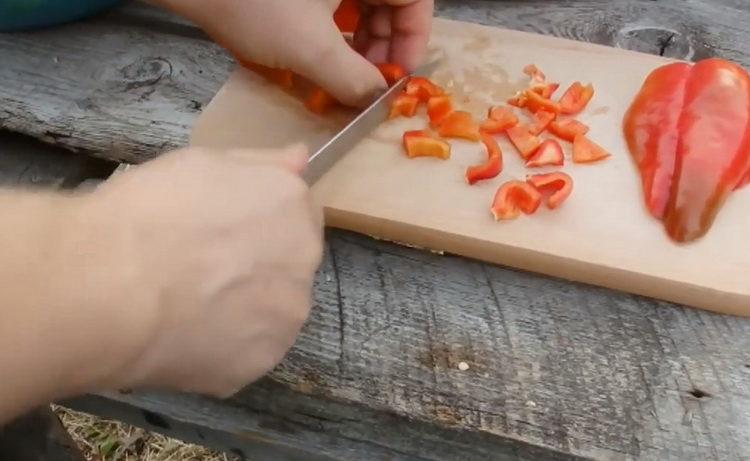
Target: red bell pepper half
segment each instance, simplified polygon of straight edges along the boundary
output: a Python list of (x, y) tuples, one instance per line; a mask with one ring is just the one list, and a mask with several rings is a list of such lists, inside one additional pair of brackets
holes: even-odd
[(433, 157), (445, 160), (450, 158), (451, 150), (450, 145), (444, 141), (433, 137), (427, 132), (423, 130), (406, 131), (403, 136), (403, 142), (406, 154), (408, 158), (425, 157)]
[(436, 127), (454, 110), (450, 96), (446, 95), (441, 96), (436, 96), (430, 97), (427, 103), (427, 111), (431, 126)]
[(518, 124), (518, 119), (517, 117), (510, 108), (501, 106), (492, 106), (488, 112), (488, 119), (481, 124), (480, 129), (483, 132), (491, 134), (499, 134), (503, 133), (508, 129)]
[(528, 127), (524, 125), (517, 125), (507, 130), (507, 134), (512, 144), (513, 144), (524, 159), (529, 158), (537, 149), (541, 145), (541, 141), (534, 135), (530, 133)]
[(740, 66), (721, 59), (707, 59), (692, 65), (685, 63), (670, 64), (656, 69), (648, 76), (624, 118), (624, 132), (630, 151), (640, 171), (646, 204), (651, 214), (663, 221), (668, 235), (677, 242), (688, 242), (704, 236), (711, 227), (718, 213), (731, 192), (746, 181), (750, 167), (750, 74)]
[(516, 180), (512, 180), (505, 183), (499, 188), (495, 195), (491, 208), (491, 212), (496, 220), (510, 220), (518, 218), (521, 212), (527, 214), (532, 214), (537, 211), (542, 201), (542, 194), (533, 186), (526, 182)]
[(594, 95), (594, 87), (590, 84), (584, 86), (579, 82), (575, 82), (569, 87), (560, 100), (560, 112), (564, 114), (578, 114), (586, 107)]
[(556, 113), (545, 110), (540, 110), (533, 115), (534, 122), (529, 126), (530, 133), (534, 135), (538, 135), (545, 131), (553, 120), (556, 118)]
[(444, 95), (445, 93), (443, 89), (428, 79), (423, 77), (411, 77), (407, 83), (404, 91), (408, 94), (416, 96), (419, 98), (420, 102), (427, 103), (431, 97)]
[(489, 134), (485, 133), (481, 133), (481, 139), (486, 149), (488, 158), (487, 162), (481, 165), (468, 167), (465, 174), (466, 181), (471, 185), (479, 181), (494, 178), (502, 171), (503, 165), (502, 152), (496, 140)]
[(444, 138), (461, 138), (475, 142), (480, 140), (480, 136), (479, 127), (473, 119), (470, 113), (463, 111), (454, 111), (445, 117), (441, 122), (438, 128), (438, 134)]
[(396, 64), (392, 63), (382, 63), (377, 65), (377, 67), (385, 79), (388, 85), (391, 86), (403, 78), (406, 74), (402, 67)]
[(564, 157), (562, 148), (559, 142), (553, 139), (545, 140), (527, 161), (526, 160), (525, 166), (529, 168), (533, 168), (549, 166), (562, 166), (564, 163)]
[(416, 114), (419, 101), (416, 96), (405, 94), (399, 94), (393, 102), (390, 110), (389, 119), (396, 118), (401, 116), (406, 117), (412, 117)]
[(305, 106), (312, 112), (318, 114), (322, 114), (336, 104), (336, 100), (321, 88), (314, 88), (305, 102)]
[(333, 17), (335, 23), (341, 32), (346, 33), (350, 33), (356, 31), (360, 17), (360, 12), (357, 0), (342, 0), (338, 8), (335, 12)]
[(561, 139), (571, 142), (574, 142), (575, 138), (578, 134), (584, 135), (588, 133), (590, 127), (574, 119), (570, 119), (568, 120), (557, 120), (551, 122), (548, 128), (550, 132)]
[(573, 180), (568, 174), (561, 172), (555, 172), (553, 173), (543, 174), (527, 176), (527, 182), (544, 195), (547, 196), (546, 205), (549, 209), (553, 210), (557, 208), (571, 195), (573, 188)]
[(574, 163), (593, 163), (607, 158), (611, 155), (605, 149), (589, 139), (585, 135), (579, 134), (574, 138), (572, 157)]

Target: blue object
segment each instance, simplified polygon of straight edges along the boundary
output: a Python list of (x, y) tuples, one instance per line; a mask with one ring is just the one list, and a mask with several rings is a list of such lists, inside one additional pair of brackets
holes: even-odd
[(57, 25), (81, 19), (98, 13), (121, 2), (123, 0), (0, 0), (0, 32), (4, 32), (35, 29)]

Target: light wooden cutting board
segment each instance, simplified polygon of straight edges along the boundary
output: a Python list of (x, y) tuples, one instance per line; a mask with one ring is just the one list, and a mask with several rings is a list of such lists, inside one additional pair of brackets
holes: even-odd
[[(592, 81), (598, 93), (581, 119), (591, 127), (590, 137), (614, 154), (606, 163), (577, 166), (568, 160), (564, 169), (575, 179), (575, 189), (565, 206), (554, 212), (542, 208), (536, 215), (511, 222), (495, 222), (488, 211), (496, 189), (508, 179), (523, 179), (528, 172), (513, 148), (501, 137), (506, 168), (498, 178), (468, 187), (463, 178), (465, 167), (485, 160), (483, 146), (454, 140), (451, 160), (408, 159), (403, 155), (400, 141), (403, 131), (426, 126), (426, 116), (386, 122), (353, 150), (313, 187), (315, 196), (325, 208), (328, 225), (433, 250), (449, 252), (501, 264), (644, 295), (719, 312), (750, 316), (750, 188), (733, 194), (705, 239), (681, 247), (669, 241), (659, 222), (649, 217), (643, 205), (639, 176), (627, 150), (621, 131), (623, 114), (649, 71), (667, 62), (662, 58), (618, 49), (447, 20), (435, 20), (431, 49), (445, 57), (434, 78), (452, 93), (457, 104), (481, 118), (490, 104), (503, 102), (529, 81), (521, 72), (525, 64), (536, 63), (552, 81), (561, 82), (563, 91), (573, 80)], [(261, 147), (286, 145), (294, 141), (304, 141), (314, 150), (343, 126), (351, 113), (335, 114), (324, 119), (306, 112), (299, 101), (245, 70), (237, 70), (204, 112), (194, 128), (192, 145), (220, 147)]]

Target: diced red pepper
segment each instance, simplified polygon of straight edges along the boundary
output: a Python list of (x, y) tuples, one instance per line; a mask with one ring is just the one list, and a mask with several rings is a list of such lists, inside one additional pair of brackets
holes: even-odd
[(356, 31), (360, 17), (360, 12), (357, 0), (342, 0), (338, 8), (335, 12), (333, 18), (340, 31), (344, 33), (350, 33)]
[(444, 95), (445, 93), (443, 89), (428, 79), (423, 77), (411, 77), (407, 83), (405, 88), (406, 94), (414, 95), (419, 98), (420, 102), (427, 103), (431, 97)]
[(557, 114), (561, 112), (561, 108), (559, 104), (549, 99), (544, 97), (538, 93), (533, 91), (525, 91), (526, 99), (526, 103), (525, 107), (533, 113), (543, 110)]
[(314, 88), (305, 102), (305, 106), (312, 112), (318, 114), (324, 113), (336, 104), (336, 100), (321, 88)]
[(400, 80), (406, 75), (402, 67), (396, 64), (390, 63), (382, 63), (377, 65), (378, 68), (389, 86), (393, 85)]
[(527, 75), (535, 82), (543, 82), (547, 79), (545, 75), (535, 64), (529, 64), (523, 68), (523, 73)]
[(480, 137), (479, 128), (470, 113), (463, 111), (453, 111), (443, 119), (438, 128), (438, 134), (444, 138), (461, 138), (472, 141), (479, 141)]
[(406, 154), (408, 158), (425, 157), (435, 157), (443, 160), (450, 158), (451, 150), (450, 145), (444, 141), (433, 137), (427, 132), (423, 130), (406, 131), (403, 136), (403, 142)]
[(482, 143), (484, 144), (488, 157), (487, 162), (481, 165), (468, 167), (465, 174), (466, 181), (471, 185), (479, 181), (494, 178), (501, 172), (503, 167), (502, 152), (496, 140), (490, 135), (482, 132), (481, 137)]
[(686, 63), (674, 63), (657, 68), (649, 75), (625, 116), (624, 130), (630, 151), (640, 170), (646, 204), (652, 214), (663, 221), (668, 235), (677, 242), (687, 242), (700, 238), (708, 232), (726, 199), (737, 186), (743, 183), (750, 169), (750, 74), (740, 66), (721, 59), (706, 59), (694, 65)]
[(491, 212), (496, 220), (509, 220), (516, 219), (522, 212), (528, 215), (536, 212), (541, 204), (542, 198), (542, 194), (534, 187), (526, 182), (516, 180), (512, 180), (505, 183), (499, 188), (495, 195), (491, 208)]
[(392, 103), (389, 118), (390, 119), (396, 118), (400, 116), (407, 117), (412, 117), (416, 114), (419, 101), (416, 96), (405, 94), (399, 94)]
[(538, 135), (545, 131), (553, 120), (555, 120), (556, 116), (554, 112), (544, 110), (540, 110), (533, 115), (534, 121), (529, 127), (530, 133), (534, 135)]
[(562, 148), (559, 142), (553, 139), (549, 139), (544, 141), (525, 163), (526, 167), (533, 168), (548, 166), (562, 166), (564, 163), (564, 157)]
[(557, 83), (539, 83), (534, 85), (528, 89), (534, 92), (545, 98), (549, 99), (556, 92), (560, 85)]
[(293, 86), (293, 79), (294, 75), (292, 71), (283, 69), (277, 69), (250, 62), (242, 61), (239, 63), (244, 67), (245, 67), (257, 73), (265, 78), (269, 81), (274, 83), (287, 90), (291, 89)]
[(548, 208), (553, 210), (557, 208), (571, 195), (573, 188), (573, 181), (570, 176), (563, 172), (555, 172), (553, 173), (543, 174), (527, 176), (527, 182), (544, 195), (547, 196), (546, 205)]
[(564, 114), (578, 114), (585, 108), (594, 95), (594, 87), (590, 84), (584, 86), (579, 82), (574, 82), (564, 94), (560, 100), (560, 112)]
[(434, 96), (429, 99), (427, 103), (427, 111), (431, 126), (436, 127), (454, 110), (450, 96), (446, 95), (441, 96)]
[(480, 130), (486, 133), (495, 134), (499, 134), (503, 133), (508, 129), (518, 124), (518, 118), (509, 107), (495, 106), (489, 109), (488, 114), (488, 119), (480, 125)]
[(610, 156), (610, 153), (605, 150), (605, 149), (589, 139), (584, 135), (580, 134), (575, 137), (573, 144), (573, 149), (572, 158), (575, 163), (593, 163), (605, 159)]
[(525, 108), (528, 100), (525, 91), (518, 93), (507, 101), (508, 104), (514, 107), (521, 108)]
[(530, 133), (527, 126), (523, 125), (517, 125), (507, 130), (507, 133), (510, 140), (524, 159), (528, 159), (537, 149), (540, 146), (541, 142), (536, 136)]
[(588, 126), (574, 119), (570, 119), (568, 120), (557, 120), (551, 122), (548, 128), (550, 132), (561, 139), (568, 141), (572, 143), (577, 135), (581, 134), (583, 135), (587, 134), (589, 130)]

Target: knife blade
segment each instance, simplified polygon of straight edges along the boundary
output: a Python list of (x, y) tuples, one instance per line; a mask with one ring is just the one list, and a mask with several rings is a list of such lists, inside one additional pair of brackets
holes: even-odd
[(312, 186), (326, 173), (345, 155), (378, 126), (386, 120), (389, 114), (391, 104), (402, 90), (411, 76), (430, 76), (440, 62), (438, 58), (420, 67), (410, 75), (403, 78), (391, 87), (347, 125), (336, 135), (310, 156), (306, 169), (301, 175), (308, 185)]

